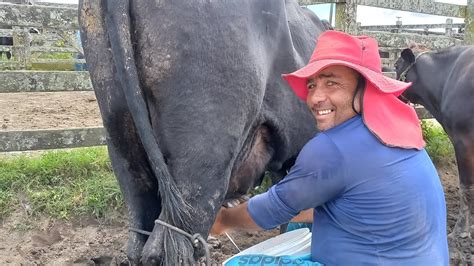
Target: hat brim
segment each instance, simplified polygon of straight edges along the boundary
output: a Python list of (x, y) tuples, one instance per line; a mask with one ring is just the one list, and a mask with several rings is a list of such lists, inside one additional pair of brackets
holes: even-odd
[(396, 95), (384, 93), (376, 88), (373, 83), (367, 83), (364, 91), (362, 109), (362, 115), (364, 123), (371, 132), (386, 146), (421, 150), (425, 145), (422, 134), (421, 124), (414, 108), (398, 99)]
[(322, 59), (309, 64), (306, 66), (292, 73), (281, 75), (287, 81), (294, 92), (299, 98), (305, 101), (308, 93), (307, 88), (307, 79), (313, 76), (329, 66), (339, 65), (346, 66), (353, 69), (358, 72), (378, 88), (381, 92), (393, 94), (398, 96), (412, 84), (410, 83), (403, 82), (384, 76), (381, 72), (377, 72), (362, 66), (341, 60), (327, 59)]

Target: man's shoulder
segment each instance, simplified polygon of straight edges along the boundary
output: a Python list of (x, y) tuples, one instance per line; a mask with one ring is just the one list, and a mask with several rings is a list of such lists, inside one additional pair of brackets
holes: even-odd
[(335, 148), (335, 141), (334, 137), (329, 135), (325, 132), (320, 132), (307, 142), (303, 149), (308, 148), (312, 149), (315, 148), (320, 149), (323, 147), (328, 147)]
[(312, 139), (308, 142), (313, 144), (311, 145), (327, 145), (331, 144), (339, 147), (339, 149), (344, 148), (344, 146), (352, 146), (367, 138), (370, 139), (376, 140), (375, 138), (364, 124), (360, 118), (354, 118), (347, 122), (349, 122), (328, 130), (320, 132)]
[(345, 140), (353, 140), (368, 136), (368, 135), (372, 135), (368, 128), (365, 125), (361, 116), (357, 115), (343, 123), (320, 133), (317, 135), (325, 135), (329, 138), (335, 143), (342, 142)]
[(342, 157), (342, 153), (338, 146), (333, 138), (324, 132), (320, 132), (307, 143), (300, 152), (300, 156), (308, 156), (312, 158), (328, 158), (329, 156), (334, 157)]

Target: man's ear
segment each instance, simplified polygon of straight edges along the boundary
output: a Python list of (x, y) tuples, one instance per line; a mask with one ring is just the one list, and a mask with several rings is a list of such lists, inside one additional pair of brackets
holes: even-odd
[(415, 56), (413, 52), (410, 48), (406, 48), (401, 52), (401, 56), (406, 62), (413, 63), (415, 62)]
[(354, 98), (352, 102), (352, 107), (354, 112), (358, 114), (361, 114), (363, 111), (363, 98), (364, 90), (366, 86), (366, 78), (359, 74), (358, 82), (355, 93)]

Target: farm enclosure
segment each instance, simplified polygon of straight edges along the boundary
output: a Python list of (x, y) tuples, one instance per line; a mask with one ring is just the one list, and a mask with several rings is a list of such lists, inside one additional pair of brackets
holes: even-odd
[[(94, 100), (86, 96), (86, 100), (82, 102), (80, 95), (87, 95), (87, 92), (77, 92), (68, 94), (63, 92), (51, 93), (45, 93), (43, 94), (46, 98), (60, 97), (50, 105), (55, 107), (57, 111), (56, 114), (53, 110), (43, 111), (42, 110), (50, 108), (46, 106), (40, 107), (36, 106), (28, 112), (20, 114), (11, 113), (13, 117), (3, 119), (5, 127), (4, 132), (10, 131), (2, 135), (4, 136), (8, 135), (10, 139), (9, 143), (21, 143), (14, 134), (20, 134), (21, 137), (26, 136), (31, 133), (12, 133), (11, 130), (15, 131), (15, 123), (21, 121), (25, 125), (30, 125), (31, 127), (19, 129), (22, 131), (35, 128), (44, 129), (51, 129), (51, 125), (54, 124), (54, 117), (59, 120), (63, 120), (67, 125), (59, 123), (52, 127), (77, 127), (76, 122), (83, 121), (79, 118), (89, 115), (89, 111), (82, 113), (82, 109), (80, 105), (88, 102), (92, 105), (94, 104)], [(50, 91), (52, 86), (45, 86), (40, 78), (32, 79), (28, 78), (33, 76), (33, 73), (22, 72), (25, 78), (15, 78), (19, 80), (29, 79), (28, 86), (23, 86), (19, 89), (34, 91), (40, 91), (45, 88), (49, 88)], [(41, 93), (31, 93), (25, 94), (26, 98), (17, 98), (14, 100), (9, 101), (8, 97), (12, 95), (18, 97), (22, 94), (3, 94), (5, 101), (1, 103), (6, 106), (14, 108), (16, 105), (11, 103), (23, 102), (27, 103), (29, 99), (35, 98), (37, 96), (42, 95)], [(84, 140), (82, 133), (75, 131), (77, 133), (69, 133), (72, 131), (67, 131), (61, 130), (70, 138), (66, 138), (60, 143), (70, 143), (75, 144), (70, 139), (82, 141)], [(24, 121), (21, 118), (32, 114), (38, 118)], [(29, 149), (32, 149), (31, 143), (36, 143), (39, 145), (41, 142), (34, 142), (26, 141), (24, 145)], [(69, 110), (73, 110), (73, 113), (79, 116), (63, 116), (63, 114)], [(39, 125), (34, 123), (35, 120), (40, 121), (47, 121), (49, 125)], [(62, 139), (49, 130), (45, 133), (49, 134), (55, 139)], [(77, 88), (79, 86), (68, 84), (61, 87), (65, 89), (69, 87)], [(36, 134), (36, 136), (40, 136), (45, 131), (35, 131), (30, 134)], [(79, 104), (77, 109), (75, 104), (68, 104), (63, 106), (59, 103), (68, 103), (68, 101)], [(42, 102), (37, 97), (34, 102)], [(20, 149), (24, 149), (22, 148), (15, 147), (10, 150)], [(90, 125), (83, 124), (78, 127), (88, 126)], [(41, 146), (35, 146), (33, 149), (41, 148)], [(41, 118), (41, 114), (43, 114), (44, 118)], [(57, 143), (52, 143), (52, 145), (57, 145)], [(14, 74), (11, 72), (7, 74)], [(95, 113), (97, 116), (97, 109)], [(90, 114), (94, 113), (92, 110)], [(25, 106), (20, 109), (26, 108)], [(73, 78), (67, 78), (68, 80)], [(41, 86), (37, 84), (42, 84)], [(47, 142), (42, 142), (47, 144)]]

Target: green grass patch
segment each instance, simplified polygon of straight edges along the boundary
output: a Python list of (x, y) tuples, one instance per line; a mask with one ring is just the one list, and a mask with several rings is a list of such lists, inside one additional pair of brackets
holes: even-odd
[(76, 57), (74, 57), (75, 55), (71, 53), (41, 53), (40, 55), (36, 56), (36, 58), (41, 59), (73, 59)]
[(83, 148), (66, 151), (54, 151), (31, 157), (25, 156), (4, 157), (0, 162), (0, 217), (4, 217), (15, 208), (21, 207), (18, 202), (26, 202), (30, 207), (32, 215), (45, 214), (53, 217), (67, 219), (74, 215), (93, 215), (98, 218), (103, 217), (106, 213), (123, 207), (123, 199), (111, 167), (106, 148), (101, 146), (92, 148)]
[(13, 192), (0, 190), (0, 217), (3, 217), (8, 214), (13, 210), (13, 206), (16, 204)]
[(454, 149), (451, 142), (449, 138), (441, 126), (437, 123), (433, 121), (427, 120), (422, 120), (422, 124), (423, 136), (427, 144), (426, 146), (426, 150), (429, 155), (434, 163), (439, 163), (454, 157)]
[(32, 63), (30, 67), (28, 67), (28, 70), (49, 71), (74, 71), (75, 67), (74, 63), (65, 63), (54, 62), (50, 63)]

